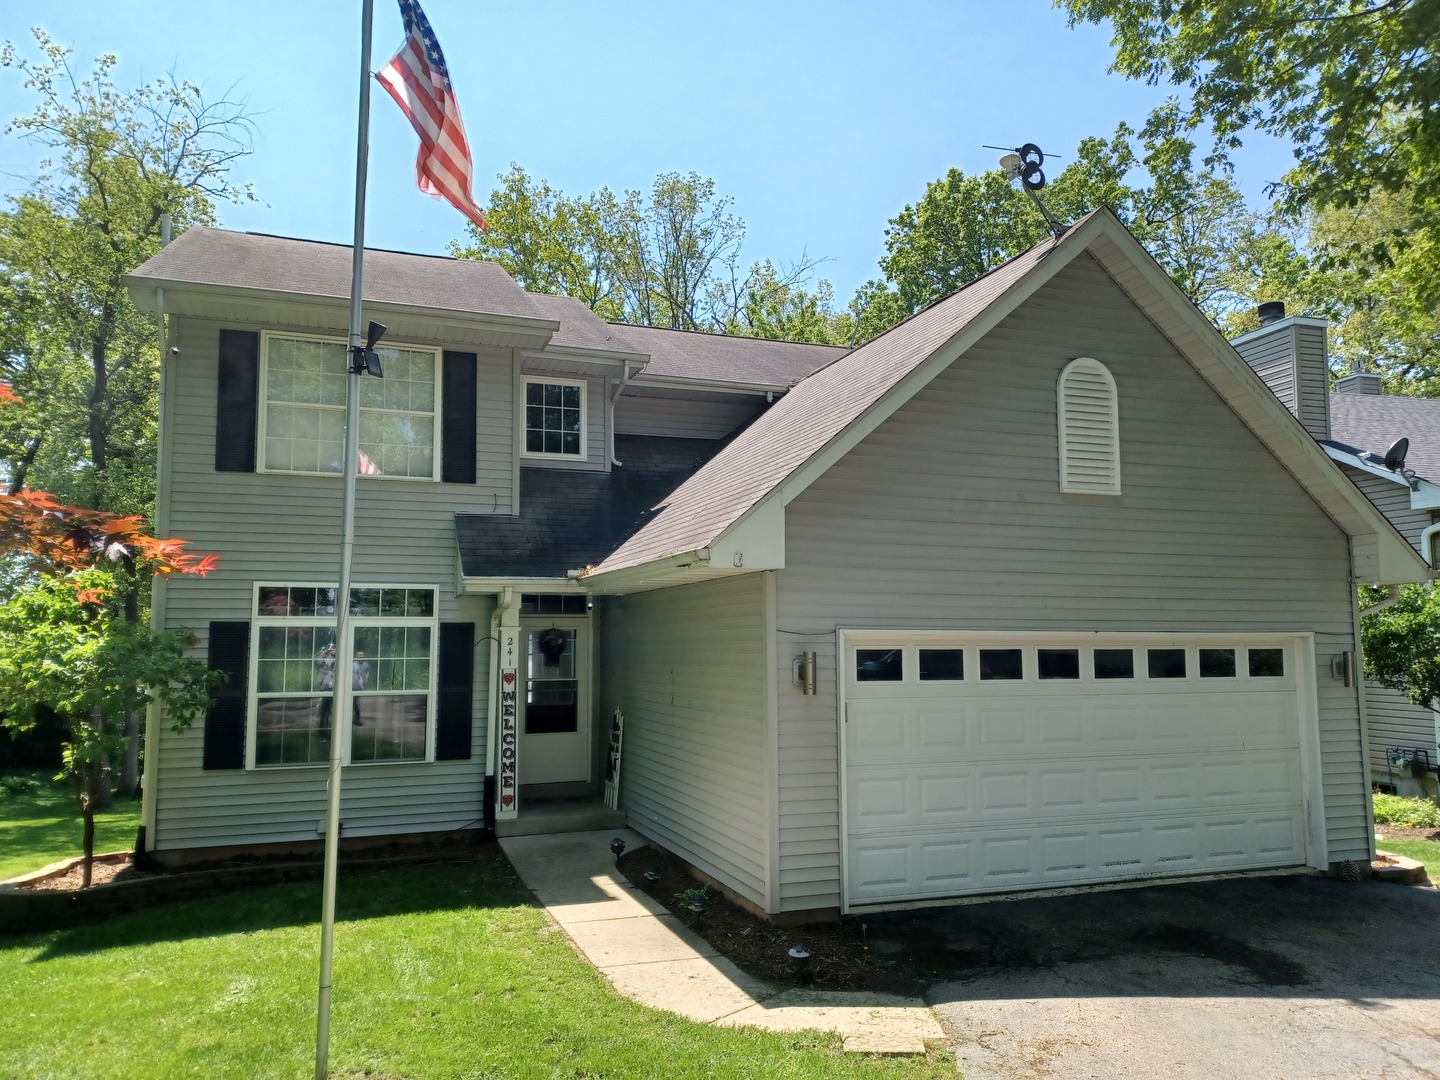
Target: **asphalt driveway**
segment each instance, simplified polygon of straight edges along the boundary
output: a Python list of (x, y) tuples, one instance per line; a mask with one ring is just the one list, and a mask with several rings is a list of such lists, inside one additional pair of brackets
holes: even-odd
[(927, 995), (945, 1027), (966, 1080), (1109, 1077), (1193, 1080), (1341, 1077), (1440, 1078), (1440, 890), (1375, 883), (1351, 884), (1313, 876), (1283, 876), (1181, 884), (885, 914), (865, 919), (876, 962), (921, 966), (932, 981)]

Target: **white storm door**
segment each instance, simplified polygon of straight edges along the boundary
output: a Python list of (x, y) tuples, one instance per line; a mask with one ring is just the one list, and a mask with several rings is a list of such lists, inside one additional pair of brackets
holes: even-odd
[(525, 655), (519, 706), (520, 737), (518, 779), (521, 785), (586, 782), (591, 779), (591, 732), (589, 698), (589, 647), (588, 624), (586, 620), (548, 619), (522, 622)]

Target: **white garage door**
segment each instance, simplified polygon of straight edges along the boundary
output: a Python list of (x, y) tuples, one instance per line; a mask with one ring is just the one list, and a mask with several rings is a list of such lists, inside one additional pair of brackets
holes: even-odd
[(1080, 638), (847, 632), (842, 638), (845, 687), (843, 767), (847, 907), (1118, 880), (1300, 865), (1306, 860), (1301, 768), (1296, 638), (1088, 636)]

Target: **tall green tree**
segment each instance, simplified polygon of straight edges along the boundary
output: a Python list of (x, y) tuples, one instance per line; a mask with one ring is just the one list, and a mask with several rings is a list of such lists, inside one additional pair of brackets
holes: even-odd
[(451, 245), (452, 255), (496, 261), (527, 290), (575, 297), (607, 320), (691, 330), (743, 332), (758, 293), (768, 289), (773, 304), (775, 288), (803, 291), (819, 261), (803, 256), (780, 269), (770, 260), (746, 266), (741, 259), (746, 224), (733, 211), (733, 199), (718, 193), (714, 181), (695, 174), (665, 173), (657, 177), (647, 195), (635, 190), (614, 193), (606, 186), (584, 197), (568, 196), (514, 164), (490, 196), (487, 233), (471, 227), (468, 243)]
[(160, 249), (162, 215), (170, 214), (176, 230), (213, 222), (213, 201), (253, 199), (250, 188), (231, 179), (231, 168), (250, 148), (251, 124), (240, 101), (207, 101), (199, 87), (172, 76), (130, 90), (113, 82), (114, 56), (100, 56), (86, 76), (75, 72), (70, 51), (36, 29), (37, 57), (10, 43), (0, 46), (0, 66), (20, 76), (32, 109), (11, 121), (5, 132), (36, 144), (48, 155), (23, 192), (0, 215), (0, 289), (18, 313), (11, 335), (0, 341), (0, 378), (12, 383), (26, 405), (0, 418), (0, 449), (9, 488), (32, 483), (91, 507), (146, 513), (153, 498), (154, 398), (158, 356), (153, 321), (134, 311), (123, 286), (123, 275)]
[[(1185, 293), (1213, 317), (1236, 302), (1228, 271), (1232, 253), (1242, 248), (1258, 225), (1231, 181), (1219, 171), (1194, 163), (1194, 146), (1171, 117), (1159, 116), (1140, 134), (1122, 123), (1110, 139), (1086, 138), (1039, 195), (1055, 219), (1065, 223), (1103, 205), (1114, 211), (1149, 249)], [(863, 286), (852, 305), (860, 323), (860, 338), (867, 338), (982, 275), (1048, 235), (1049, 226), (1026, 194), (998, 168), (972, 175), (955, 168), (927, 187), (919, 202), (905, 207), (888, 225), (880, 268), (884, 276)]]
[[(1184, 3), (1155, 3), (1150, 0), (1056, 0), (1074, 24), (1109, 22), (1116, 54), (1112, 69), (1130, 78), (1185, 87), (1189, 98), (1180, 118), (1188, 129), (1214, 131), (1213, 157), (1223, 161), (1251, 128), (1275, 136), (1294, 148), (1295, 164), (1275, 187), (1284, 208), (1293, 214), (1356, 206), (1382, 193), (1408, 192), (1406, 224), (1385, 237), (1385, 246), (1396, 251), (1421, 240), (1434, 252), (1440, 229), (1440, 60), (1440, 0), (1194, 0)], [(1440, 280), (1430, 275), (1428, 298), (1440, 297)]]

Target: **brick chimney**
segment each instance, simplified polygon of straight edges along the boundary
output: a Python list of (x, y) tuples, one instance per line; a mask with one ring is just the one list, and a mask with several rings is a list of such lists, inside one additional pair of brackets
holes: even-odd
[(1233, 339), (1231, 344), (1291, 412), (1297, 416), (1310, 434), (1318, 440), (1330, 439), (1329, 397), (1330, 393), (1326, 320), (1301, 316), (1286, 316), (1284, 303), (1273, 302), (1259, 305), (1260, 328)]

